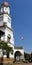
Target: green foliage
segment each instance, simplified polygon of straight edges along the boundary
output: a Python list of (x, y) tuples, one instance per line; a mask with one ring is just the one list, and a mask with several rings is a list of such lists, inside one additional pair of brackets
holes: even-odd
[(28, 60), (29, 62), (29, 54), (28, 53), (24, 53), (25, 60)]
[(31, 59), (32, 57), (32, 51), (31, 53)]
[(5, 50), (6, 50), (7, 54), (7, 57), (9, 57), (9, 52), (13, 51), (13, 48), (8, 46), (8, 43), (3, 41), (0, 41), (0, 49)]
[(31, 53), (31, 57), (30, 58), (32, 63), (32, 51)]
[(8, 52), (12, 50), (13, 50), (11, 46), (10, 48), (7, 44), (9, 43), (2, 41), (0, 43), (0, 50), (1, 48), (6, 50)]

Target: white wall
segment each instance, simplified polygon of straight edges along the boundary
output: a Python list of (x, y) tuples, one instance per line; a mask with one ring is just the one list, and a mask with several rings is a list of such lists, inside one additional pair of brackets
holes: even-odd
[(4, 14), (3, 17), (3, 22), (6, 23), (7, 26), (11, 28), (11, 17), (6, 14)]
[(13, 35), (13, 31), (12, 31), (7, 28), (6, 27), (5, 34), (5, 39), (7, 42), (7, 37), (9, 33), (11, 36), (10, 42), (13, 44), (14, 44), (14, 40), (12, 39), (14, 39)]
[(3, 14), (1, 15), (0, 16), (0, 26), (3, 26), (4, 22), (10, 29), (11, 27), (11, 17), (7, 14)]
[(24, 49), (14, 49), (14, 54), (15, 56), (15, 52), (19, 51), (22, 55), (21, 57), (20, 55), (20, 59), (24, 59)]
[(24, 55), (24, 49), (14, 49), (14, 55), (16, 51), (20, 51), (21, 54)]

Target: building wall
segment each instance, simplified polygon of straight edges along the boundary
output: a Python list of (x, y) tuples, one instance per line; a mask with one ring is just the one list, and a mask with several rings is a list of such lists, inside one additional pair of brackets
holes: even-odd
[(16, 52), (19, 51), (20, 52), (22, 56), (20, 58), (24, 59), (24, 49), (14, 49), (14, 56)]
[(14, 49), (14, 55), (16, 51), (20, 51), (22, 55), (23, 54), (24, 56), (24, 49)]
[(3, 22), (6, 23), (7, 26), (11, 28), (11, 17), (6, 14), (4, 14), (3, 17)]
[(3, 40), (7, 41), (7, 37), (9, 33), (11, 36), (11, 37), (10, 41), (13, 46), (14, 44), (14, 40), (13, 31), (10, 30), (6, 27), (7, 28), (1, 27), (0, 30), (4, 32), (4, 34), (1, 38), (1, 40), (5, 41)]
[(8, 14), (4, 14), (0, 15), (0, 26), (3, 26), (5, 22), (5, 26), (6, 24), (10, 29), (11, 27), (11, 18), (12, 17), (8, 16)]

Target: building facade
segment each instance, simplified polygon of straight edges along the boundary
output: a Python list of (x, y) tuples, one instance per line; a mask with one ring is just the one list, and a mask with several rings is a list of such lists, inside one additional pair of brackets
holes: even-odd
[[(24, 57), (24, 51), (23, 48), (22, 49), (16, 49), (14, 48), (14, 36), (13, 36), (13, 30), (11, 25), (11, 19), (12, 19), (11, 15), (10, 15), (10, 5), (7, 2), (4, 2), (1, 4), (1, 7), (0, 7), (0, 39), (2, 41), (8, 42), (8, 45), (11, 47), (12, 47), (14, 52), (13, 52), (13, 55), (11, 54), (11, 52), (9, 53), (9, 56), (10, 58), (14, 58), (15, 56), (14, 56), (16, 51), (18, 51), (22, 53)], [(6, 57), (5, 55), (4, 57)], [(22, 52), (21, 51), (22, 51)]]
[[(14, 51), (14, 39), (13, 34), (13, 30), (11, 26), (11, 20), (10, 11), (10, 7), (8, 3), (7, 2), (3, 2), (1, 5), (0, 10), (0, 40), (3, 41), (8, 42), (8, 45), (13, 48)], [(11, 56), (11, 55), (12, 54), (8, 55)], [(13, 54), (12, 56), (14, 56)]]

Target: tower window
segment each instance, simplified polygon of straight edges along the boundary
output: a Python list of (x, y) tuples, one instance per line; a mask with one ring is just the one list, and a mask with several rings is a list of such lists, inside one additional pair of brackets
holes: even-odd
[(9, 43), (11, 38), (10, 34), (8, 34), (7, 39), (7, 40)]

